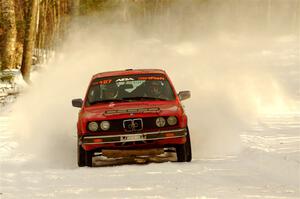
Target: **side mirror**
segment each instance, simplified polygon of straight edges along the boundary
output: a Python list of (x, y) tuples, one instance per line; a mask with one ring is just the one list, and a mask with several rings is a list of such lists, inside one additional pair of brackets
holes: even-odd
[(180, 91), (178, 94), (180, 101), (186, 100), (187, 99), (191, 97), (191, 92), (189, 91)]
[(73, 99), (72, 102), (72, 106), (75, 107), (81, 108), (83, 104), (83, 100), (81, 99)]

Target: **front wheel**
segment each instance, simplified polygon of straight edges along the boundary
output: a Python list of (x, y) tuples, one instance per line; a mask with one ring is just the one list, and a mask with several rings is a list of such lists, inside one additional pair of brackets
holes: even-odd
[(81, 147), (83, 146), (79, 145), (79, 138), (77, 141), (77, 162), (79, 167), (82, 167), (86, 165), (85, 162), (85, 150)]
[(92, 160), (94, 152), (92, 151), (85, 151), (79, 143), (79, 139), (78, 137), (77, 144), (77, 162), (79, 167), (83, 167), (85, 166), (92, 167)]
[(190, 162), (192, 159), (191, 143), (190, 138), (189, 131), (187, 127), (186, 143), (181, 145), (178, 145), (176, 148), (177, 161), (180, 162)]
[(94, 152), (92, 151), (85, 151), (85, 165), (89, 167), (92, 167), (92, 160)]

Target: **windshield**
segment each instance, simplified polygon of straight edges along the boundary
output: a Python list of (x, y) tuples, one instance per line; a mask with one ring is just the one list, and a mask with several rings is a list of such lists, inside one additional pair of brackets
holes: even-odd
[(174, 100), (175, 98), (173, 91), (166, 77), (160, 74), (145, 74), (141, 75), (134, 75), (120, 76), (101, 78), (96, 79), (92, 82), (90, 87), (88, 91), (87, 99), (87, 105), (91, 105), (97, 103), (113, 101), (129, 101), (152, 100)]

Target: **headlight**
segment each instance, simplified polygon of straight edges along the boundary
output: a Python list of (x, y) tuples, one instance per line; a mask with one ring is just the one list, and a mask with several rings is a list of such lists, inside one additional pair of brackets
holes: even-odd
[(162, 117), (160, 117), (156, 119), (156, 125), (159, 127), (164, 127), (166, 123), (166, 120)]
[(171, 117), (168, 117), (167, 122), (170, 126), (176, 125), (177, 123), (177, 118), (173, 116), (169, 116)]
[(110, 127), (110, 123), (107, 121), (102, 121), (100, 124), (101, 130), (105, 131), (109, 129)]
[(97, 131), (98, 127), (98, 123), (96, 122), (91, 122), (88, 124), (88, 128), (89, 130), (94, 132)]

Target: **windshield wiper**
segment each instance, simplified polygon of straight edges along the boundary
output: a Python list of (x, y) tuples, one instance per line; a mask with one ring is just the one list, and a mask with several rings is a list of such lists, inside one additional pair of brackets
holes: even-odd
[(144, 97), (138, 96), (140, 97), (131, 97), (121, 98), (124, 100), (129, 100), (127, 101), (134, 100), (157, 100), (166, 101), (166, 99), (153, 97)]
[(101, 103), (110, 102), (116, 102), (129, 101), (136, 100), (134, 101), (141, 100), (155, 100), (166, 101), (167, 99), (160, 98), (150, 97), (128, 97), (124, 98), (110, 99), (100, 100), (89, 102), (90, 105)]
[(101, 103), (110, 102), (114, 102), (125, 101), (122, 99), (106, 99), (104, 100), (100, 100), (89, 102), (89, 104), (93, 105), (94, 104)]

